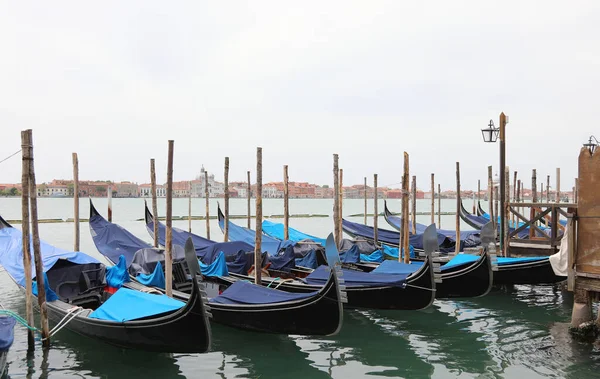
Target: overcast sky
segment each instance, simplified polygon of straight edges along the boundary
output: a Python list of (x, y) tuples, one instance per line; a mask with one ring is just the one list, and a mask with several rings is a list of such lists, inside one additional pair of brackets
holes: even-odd
[[(224, 156), (230, 156), (230, 180), (244, 180), (247, 169), (255, 179), (257, 145), (263, 148), (263, 181), (281, 181), (283, 164), (289, 164), (290, 180), (332, 184), (332, 153), (339, 153), (345, 184), (361, 183), (378, 172), (380, 186), (401, 181), (403, 150), (410, 154), (411, 175), (417, 175), (418, 188), (428, 189), (432, 171), (444, 189), (455, 186), (455, 162), (460, 161), (463, 188), (476, 188), (478, 179), (486, 180), (488, 165), (498, 166), (498, 144), (484, 144), (480, 130), (503, 111), (510, 117), (507, 127), (507, 163), (530, 187), (532, 167), (538, 169), (538, 179), (551, 173), (553, 186), (556, 166), (562, 169), (562, 189), (570, 189), (577, 174), (577, 157), (582, 143), (599, 130), (598, 108), (600, 85), (600, 2), (596, 1), (387, 1), (277, 1), (250, 2), (166, 2), (162, 1), (42, 2), (0, 1), (0, 125), (1, 135), (0, 160), (20, 149), (20, 130), (33, 128), (37, 182), (72, 177), (71, 152), (79, 153), (80, 178), (149, 182), (149, 159), (157, 159), (158, 181), (166, 181), (167, 140), (175, 140), (174, 180), (185, 180), (197, 175), (202, 164), (222, 181)], [(0, 183), (20, 182), (20, 155), (0, 164)]]

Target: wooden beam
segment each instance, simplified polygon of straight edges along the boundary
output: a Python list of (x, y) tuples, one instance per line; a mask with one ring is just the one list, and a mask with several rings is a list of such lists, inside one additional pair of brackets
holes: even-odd
[[(21, 131), (22, 161), (22, 178), (21, 182), (22, 186), (22, 220), (21, 224), (22, 236), (23, 264), (25, 280), (25, 288), (26, 320), (28, 325), (34, 326), (33, 309), (32, 278), (31, 264), (30, 237), (29, 191), (29, 164), (31, 157), (31, 147), (32, 143), (28, 131)], [(33, 351), (35, 347), (35, 343), (33, 330), (27, 329), (28, 341), (28, 351)]]
[(441, 184), (438, 183), (438, 228), (442, 229), (441, 220)]
[(112, 222), (112, 189), (111, 184), (108, 184), (107, 189), (108, 208), (107, 213), (107, 218), (109, 222)]
[(431, 224), (434, 224), (435, 222), (435, 190), (434, 177), (434, 173), (431, 173)]
[(341, 242), (339, 239), (340, 234), (339, 225), (340, 227), (339, 220), (339, 196), (337, 195), (339, 192), (339, 167), (338, 163), (339, 159), (338, 154), (333, 154), (333, 165), (334, 187), (333, 195), (334, 205), (334, 213), (333, 217), (334, 223), (334, 237), (336, 241), (336, 245), (339, 249), (341, 246)]
[(158, 239), (159, 229), (158, 225), (159, 221), (159, 216), (157, 210), (157, 193), (156, 182), (155, 163), (155, 159), (150, 159), (151, 179), (152, 204), (153, 220), (154, 247), (158, 249)]
[(256, 186), (256, 222), (255, 245), (254, 267), (255, 279), (255, 284), (259, 285), (263, 282), (261, 278), (262, 272), (262, 201), (262, 148), (257, 146), (257, 163)]
[(342, 221), (343, 217), (343, 169), (339, 169), (339, 193), (337, 194), (339, 197), (338, 205), (339, 207), (339, 217), (338, 221), (340, 225), (339, 228), (339, 234), (340, 232), (339, 239), (340, 243), (342, 243), (343, 237)]
[(192, 231), (192, 194), (191, 196), (192, 190), (192, 184), (190, 180), (188, 183), (188, 232), (191, 233)]
[(494, 229), (497, 230), (496, 227), (496, 220), (494, 216), (494, 200), (493, 179), (492, 166), (488, 166), (488, 205), (489, 207), (488, 212), (490, 217), (490, 221), (494, 224)]
[(503, 246), (503, 250), (502, 252), (505, 257), (509, 257), (509, 243), (508, 245), (509, 237), (508, 238), (509, 231), (509, 227), (510, 215), (508, 211), (508, 204), (510, 200), (510, 170), (508, 166), (505, 166), (505, 183), (501, 184), (505, 186), (505, 198), (503, 203), (504, 205), (503, 213), (505, 218), (504, 222), (504, 226), (503, 239), (504, 237)]
[(376, 246), (378, 243), (378, 191), (377, 174), (374, 174), (374, 218), (373, 222), (374, 230), (374, 242)]
[(228, 185), (229, 165), (229, 157), (225, 157), (224, 178), (224, 216), (225, 220), (224, 225), (224, 242), (229, 242), (229, 226), (228, 228), (229, 220), (229, 189)]
[(409, 178), (409, 156), (407, 152), (404, 152), (404, 164), (402, 196), (403, 200), (402, 202), (403, 206), (402, 212), (403, 234), (403, 243), (400, 249), (399, 246), (399, 258), (403, 249), (404, 255), (404, 263), (410, 263), (409, 236)]
[(558, 203), (561, 201), (560, 196), (561, 195), (560, 190), (560, 168), (556, 168), (556, 202)]
[(413, 175), (412, 178), (412, 186), (411, 184), (412, 190), (412, 208), (411, 212), (412, 216), (412, 234), (416, 234), (416, 192), (417, 194), (416, 187), (416, 176)]
[(211, 240), (210, 239), (210, 217), (209, 196), (209, 188), (208, 173), (205, 169), (204, 174), (204, 184), (205, 200), (206, 222), (206, 231), (207, 239)]
[(172, 286), (173, 282), (172, 275), (172, 219), (172, 206), (173, 184), (173, 165), (174, 141), (169, 139), (168, 144), (168, 155), (167, 178), (166, 201), (166, 235), (165, 258), (165, 279), (166, 283), (165, 288), (167, 296), (172, 297)]
[(367, 225), (367, 209), (368, 205), (367, 200), (367, 177), (364, 177), (364, 225)]
[(73, 167), (74, 186), (73, 187), (74, 211), (74, 251), (76, 252), (80, 251), (80, 234), (79, 211), (79, 196), (78, 163), (78, 157), (76, 152), (72, 153)]
[(460, 166), (459, 162), (456, 162), (456, 187), (457, 191), (456, 215), (455, 219), (456, 225), (456, 234), (455, 254), (460, 254), (460, 240), (461, 242), (460, 233), (460, 212), (461, 202), (460, 171)]
[(250, 171), (247, 171), (247, 228), (251, 230), (251, 182)]
[(283, 177), (284, 187), (283, 191), (284, 201), (284, 240), (289, 240), (289, 191), (288, 182), (289, 178), (288, 173), (288, 165), (283, 165)]

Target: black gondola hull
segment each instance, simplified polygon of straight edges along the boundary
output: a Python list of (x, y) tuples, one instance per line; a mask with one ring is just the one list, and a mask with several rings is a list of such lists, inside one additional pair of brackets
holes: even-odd
[(544, 261), (522, 263), (516, 264), (498, 266), (498, 271), (494, 273), (494, 285), (500, 286), (501, 285), (526, 284), (554, 284), (566, 280), (566, 277), (555, 275), (549, 260), (542, 260)]
[(493, 282), (494, 275), (492, 271), (492, 263), (489, 254), (483, 254), (480, 259), (467, 267), (454, 269), (449, 271), (442, 271), (442, 282), (437, 287), (436, 298), (442, 299), (451, 298), (468, 298), (485, 296), (491, 289)]

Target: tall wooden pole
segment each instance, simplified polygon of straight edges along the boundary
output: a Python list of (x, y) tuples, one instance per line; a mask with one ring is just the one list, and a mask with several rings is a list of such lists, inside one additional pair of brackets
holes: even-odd
[(157, 197), (156, 178), (155, 163), (155, 159), (150, 159), (151, 179), (152, 204), (153, 220), (153, 225), (154, 243), (154, 247), (158, 249), (158, 236), (159, 232), (158, 230), (159, 216), (157, 212)]
[[(522, 185), (521, 180), (518, 180), (518, 186), (517, 190), (516, 201), (520, 203), (521, 201)], [(522, 214), (523, 214), (522, 209), (522, 207), (519, 207), (519, 213)]]
[(496, 229), (495, 233), (497, 233), (496, 226), (496, 220), (494, 216), (494, 188), (493, 183), (492, 166), (488, 166), (488, 196), (489, 208), (488, 213), (489, 211), (490, 220), (493, 224), (495, 231)]
[[(26, 301), (26, 320), (29, 325), (34, 325), (33, 310), (32, 277), (31, 265), (30, 240), (29, 193), (29, 164), (31, 157), (31, 147), (32, 143), (29, 135), (27, 131), (21, 131), (22, 157), (22, 221), (21, 225), (22, 235), (23, 263), (26, 293), (25, 295)], [(28, 350), (33, 351), (35, 347), (34, 335), (32, 330), (28, 329)]]
[[(499, 182), (494, 188), (494, 210), (495, 224), (498, 228), (502, 226), (498, 224), (499, 214), (499, 199), (500, 201), (499, 194)], [(499, 237), (502, 238), (501, 234)]]
[(367, 225), (367, 177), (364, 177), (364, 225)]
[(188, 186), (188, 232), (191, 233), (192, 231), (192, 195), (191, 197), (192, 189), (192, 185), (191, 181), (189, 181)]
[(500, 188), (500, 228), (501, 226), (500, 250), (504, 253), (505, 227), (507, 222), (506, 205), (505, 207), (506, 199), (506, 181), (508, 181), (508, 176), (506, 175), (505, 166), (506, 135), (505, 131), (507, 122), (505, 114), (502, 112), (499, 117), (500, 125), (500, 139), (500, 180), (499, 184)]
[(263, 283), (261, 277), (262, 273), (261, 269), (262, 255), (261, 245), (262, 239), (262, 147), (257, 147), (257, 163), (256, 186), (256, 222), (255, 245), (255, 257), (254, 261), (255, 283), (259, 284)]
[(338, 223), (340, 224), (339, 229), (339, 234), (340, 232), (339, 239), (340, 243), (342, 243), (343, 237), (342, 221), (343, 217), (343, 169), (339, 169), (339, 194), (338, 192), (339, 200), (338, 202), (339, 206), (339, 214)]
[(438, 183), (438, 228), (442, 229), (441, 228), (442, 226), (441, 223), (441, 184)]
[(461, 205), (460, 174), (460, 166), (459, 162), (456, 162), (456, 184), (457, 188), (456, 193), (457, 191), (456, 216), (455, 220), (456, 224), (456, 237), (455, 254), (460, 254), (460, 240), (461, 242), (460, 233), (460, 209)]
[(288, 165), (284, 165), (283, 174), (284, 178), (284, 188), (283, 190), (284, 194), (284, 240), (289, 240), (289, 182), (288, 169)]
[(412, 193), (411, 198), (412, 196), (412, 207), (411, 211), (412, 219), (412, 235), (416, 234), (416, 192), (417, 194), (416, 187), (416, 176), (412, 176), (412, 186), (411, 184), (412, 189)]
[(560, 199), (560, 168), (556, 168), (556, 201), (558, 204), (561, 200)]
[(374, 217), (373, 221), (374, 231), (374, 242), (376, 246), (378, 243), (378, 175), (374, 174)]
[(339, 179), (338, 154), (333, 154), (333, 165), (334, 187), (333, 195), (334, 205), (334, 235), (338, 249), (341, 245), (341, 241), (339, 239), (340, 234), (339, 227), (339, 196), (337, 195), (339, 192)]
[(508, 166), (505, 166), (505, 177), (506, 179), (504, 183), (505, 189), (505, 198), (503, 203), (504, 207), (505, 222), (504, 223), (504, 231), (503, 235), (504, 239), (503, 244), (503, 253), (505, 257), (509, 257), (509, 230), (510, 214), (509, 210), (510, 194), (510, 170)]
[(208, 173), (206, 170), (204, 173), (204, 180), (205, 198), (206, 226), (206, 231), (207, 239), (211, 240), (210, 239), (210, 218), (209, 197), (209, 188)]
[[(549, 203), (550, 201), (550, 175), (547, 175), (546, 195), (546, 202)], [(543, 199), (543, 195), (542, 193), (542, 197)]]
[(229, 226), (228, 228), (229, 220), (229, 189), (228, 185), (229, 163), (229, 157), (225, 157), (224, 178), (224, 214), (225, 218), (224, 229), (224, 242), (228, 242), (229, 238)]
[[(533, 204), (538, 202), (537, 193), (537, 182), (536, 169), (532, 169), (532, 200)], [(535, 207), (531, 207), (530, 214), (530, 220), (531, 220), (535, 217), (536, 213)], [(535, 234), (534, 232), (534, 228), (532, 227), (530, 228), (530, 232), (529, 234), (530, 238), (533, 238)]]
[[(478, 181), (478, 187), (477, 196), (477, 200), (478, 206), (480, 201), (481, 184), (479, 178)], [(475, 212), (474, 214), (476, 214)]]
[(167, 178), (166, 205), (166, 235), (165, 258), (165, 278), (166, 284), (165, 288), (167, 296), (172, 297), (172, 286), (173, 282), (172, 277), (172, 205), (173, 183), (173, 165), (174, 141), (169, 139), (168, 144), (168, 155)]
[(38, 224), (37, 201), (37, 190), (34, 165), (32, 130), (27, 129), (29, 146), (28, 145), (29, 154), (29, 183), (30, 209), (31, 225), (33, 244), (33, 253), (35, 262), (37, 287), (38, 291), (38, 304), (40, 308), (40, 318), (42, 329), (42, 343), (44, 347), (49, 347), (50, 341), (48, 319), (46, 304), (45, 282), (41, 252)]
[(409, 236), (409, 157), (408, 153), (404, 152), (403, 183), (403, 187), (402, 191), (403, 201), (402, 200), (403, 207), (402, 212), (403, 234), (403, 243), (402, 248), (404, 251), (404, 263), (410, 263)]
[(431, 224), (434, 224), (435, 222), (435, 192), (434, 177), (434, 173), (432, 173), (431, 176)]
[(78, 157), (76, 152), (72, 153), (73, 167), (74, 187), (73, 185), (74, 211), (74, 251), (76, 252), (80, 251), (80, 234), (79, 211), (79, 196), (78, 163)]
[[(517, 178), (518, 176), (517, 171), (514, 171), (513, 190), (513, 197), (512, 195), (513, 201), (516, 201), (517, 187)], [(513, 212), (512, 217), (513, 225), (518, 225), (516, 224), (517, 220), (516, 216)]]
[(405, 235), (405, 224), (404, 220), (408, 218), (407, 217), (405, 211), (405, 199), (404, 195), (405, 185), (405, 176), (403, 172), (401, 187), (402, 188), (401, 205), (401, 218), (399, 238), (398, 248), (399, 246), (398, 261), (403, 263), (403, 258), (402, 254), (404, 246)]
[(107, 218), (109, 222), (112, 222), (112, 188), (110, 182), (107, 186), (107, 191), (108, 207)]
[(247, 228), (251, 230), (251, 184), (250, 171), (247, 171)]

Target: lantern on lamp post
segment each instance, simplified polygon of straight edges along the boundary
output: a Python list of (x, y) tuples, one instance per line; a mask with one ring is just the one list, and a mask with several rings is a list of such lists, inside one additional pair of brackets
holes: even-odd
[[(588, 149), (592, 155), (600, 143), (599, 142), (592, 134), (589, 138), (589, 139), (588, 143), (583, 144), (584, 147), (588, 148)], [(596, 142), (595, 143), (593, 142), (592, 141), (592, 140)]]

